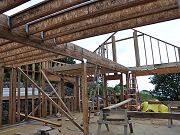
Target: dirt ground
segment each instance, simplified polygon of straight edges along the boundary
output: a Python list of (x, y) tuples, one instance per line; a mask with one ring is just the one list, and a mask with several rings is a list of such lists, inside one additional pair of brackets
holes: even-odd
[[(167, 123), (168, 123), (167, 120), (155, 119), (132, 119), (133, 123), (133, 125), (134, 133), (129, 133), (129, 135), (180, 135), (180, 121), (173, 120), (173, 124), (172, 128), (168, 128)], [(36, 133), (39, 128), (43, 126), (43, 124), (39, 122), (36, 122), (32, 121), (34, 122), (29, 122), (25, 124), (21, 124), (18, 126), (14, 126), (0, 130), (0, 135), (13, 135), (16, 133), (20, 133), (23, 135), (34, 135), (34, 133)], [(68, 122), (66, 117), (62, 117), (62, 119), (61, 121), (57, 121), (57, 118), (52, 118), (48, 119), (62, 124), (62, 127), (59, 127), (60, 131), (59, 135), (79, 135), (83, 134), (69, 121)], [(102, 129), (101, 135), (123, 135), (123, 127), (118, 125), (114, 126), (110, 125), (110, 133), (108, 133), (104, 125), (103, 125), (101, 129)], [(90, 134), (92, 135), (96, 135), (97, 131), (97, 121), (99, 117), (100, 116), (94, 116), (91, 118), (90, 125)], [(82, 114), (76, 113), (72, 115), (74, 115), (74, 118), (78, 118), (75, 120), (79, 123), (82, 123)]]

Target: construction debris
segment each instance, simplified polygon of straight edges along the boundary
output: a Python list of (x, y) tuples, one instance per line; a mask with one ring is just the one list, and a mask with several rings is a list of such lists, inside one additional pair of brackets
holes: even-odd
[(44, 126), (42, 127), (37, 131), (37, 135), (57, 135), (60, 133), (58, 132), (62, 132), (58, 129), (52, 128), (53, 127)]

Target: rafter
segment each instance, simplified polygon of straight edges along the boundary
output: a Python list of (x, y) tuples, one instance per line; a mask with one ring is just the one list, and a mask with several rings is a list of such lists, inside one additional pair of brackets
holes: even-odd
[[(37, 50), (37, 48), (29, 47), (30, 46), (27, 46), (23, 47), (16, 49), (11, 50), (6, 52), (2, 52), (0, 56), (0, 59), (10, 57), (21, 54), (25, 53), (26, 55), (29, 51), (30, 52)], [(31, 56), (30, 54), (29, 56)]]
[(27, 9), (24, 10), (12, 16), (11, 17), (11, 27), (14, 28), (27, 23), (37, 19), (48, 15), (56, 12), (67, 8), (81, 3), (82, 2), (84, 1), (80, 0), (52, 0), (50, 1), (44, 1)]
[(2, 14), (2, 13), (7, 11), (11, 9), (24, 3), (30, 0), (12, 0), (14, 1), (10, 0), (1, 0), (0, 3), (0, 14)]
[(99, 27), (105, 25), (123, 21), (125, 20), (129, 20), (130, 19), (157, 13), (168, 10), (174, 9), (178, 9), (177, 1), (171, 0), (170, 1), (162, 3), (161, 1), (157, 1), (136, 6), (124, 9), (111, 13), (88, 19), (78, 22), (74, 23), (61, 27), (44, 32), (44, 35), (45, 39), (51, 39), (56, 37), (70, 34), (81, 31), (93, 28)]
[(13, 66), (20, 65), (24, 65), (24, 63), (33, 64), (31, 62), (35, 63), (34, 62), (36, 61), (41, 62), (49, 60), (54, 59), (62, 58), (63, 57), (56, 54), (50, 53), (45, 53), (43, 54), (38, 54), (34, 56), (20, 59), (17, 60), (13, 60), (8, 62), (4, 62), (4, 65), (7, 66)]
[(54, 16), (51, 17), (47, 19), (40, 21), (36, 23), (31, 23), (33, 24), (29, 25), (29, 34), (33, 34), (38, 32), (45, 31), (69, 24), (80, 21), (90, 18), (98, 16), (103, 14), (112, 12), (125, 8), (135, 5), (148, 2), (154, 0), (133, 0), (126, 2), (128, 1), (113, 0), (115, 1), (103, 0), (102, 0), (95, 3), (89, 4), (91, 5), (84, 6), (68, 12)]
[(73, 41), (77, 40), (94, 36), (98, 36), (99, 35), (108, 33), (120, 30), (128, 29), (136, 27), (138, 27), (151, 24), (157, 23), (170, 20), (176, 19), (180, 18), (180, 14), (179, 9), (174, 9), (172, 10), (166, 11), (154, 14), (143, 16), (142, 17), (134, 18), (127, 20), (106, 25), (95, 28), (93, 28), (81, 31), (66, 35), (56, 38), (56, 42), (59, 43), (64, 43)]
[(2, 46), (0, 46), (0, 53), (6, 52), (12, 50), (20, 48), (24, 46), (24, 45), (18, 43), (12, 42), (14, 43), (5, 44)]

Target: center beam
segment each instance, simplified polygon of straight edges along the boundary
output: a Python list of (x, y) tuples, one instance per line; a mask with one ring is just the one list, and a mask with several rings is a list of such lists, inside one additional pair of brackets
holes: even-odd
[(117, 71), (122, 72), (127, 72), (128, 70), (128, 68), (121, 65), (108, 59), (102, 57), (92, 52), (80, 47), (75, 45), (71, 43), (69, 43), (62, 45), (56, 45), (52, 42), (43, 42), (40, 40), (34, 39), (32, 38), (30, 39), (26, 37), (19, 36), (17, 33), (9, 31), (2, 26), (0, 26), (0, 32), (1, 30), (0, 37), (1, 37), (6, 39), (24, 44), (30, 46), (37, 48), (55, 53), (60, 55), (72, 57), (79, 60), (83, 60), (83, 58), (87, 59), (89, 64), (90, 63), (97, 65), (97, 64), (102, 67), (103, 67)]

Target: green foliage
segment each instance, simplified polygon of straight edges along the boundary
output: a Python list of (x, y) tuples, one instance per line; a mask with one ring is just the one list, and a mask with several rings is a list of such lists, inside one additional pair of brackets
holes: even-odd
[(154, 99), (153, 98), (150, 92), (146, 90), (142, 90), (143, 91), (140, 91), (139, 95), (140, 97), (140, 101), (143, 102), (150, 100)]
[(56, 61), (63, 62), (69, 64), (75, 64), (76, 63), (74, 58), (70, 57), (64, 57), (66, 58), (59, 59)]
[(178, 97), (180, 96), (180, 73), (175, 73), (173, 74), (169, 74), (155, 75), (151, 78), (150, 79), (151, 81), (150, 82), (155, 85), (155, 89), (151, 91), (151, 94), (154, 96), (158, 96), (156, 97), (160, 100), (170, 100), (175, 101), (180, 100)]

